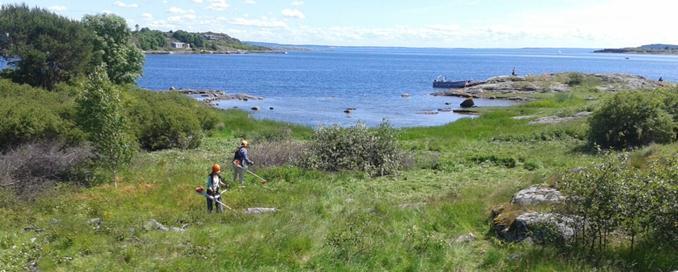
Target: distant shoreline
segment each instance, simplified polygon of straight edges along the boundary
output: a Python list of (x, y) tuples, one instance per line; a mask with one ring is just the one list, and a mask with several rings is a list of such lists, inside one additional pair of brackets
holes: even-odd
[(644, 45), (639, 47), (617, 48), (610, 48), (599, 50), (595, 50), (594, 53), (607, 53), (630, 54), (657, 55), (678, 55), (678, 45), (662, 44), (651, 44), (649, 45)]
[(157, 50), (151, 51), (144, 51), (143, 53), (146, 55), (233, 55), (256, 54), (287, 54), (287, 51), (274, 50), (252, 51), (247, 50), (225, 51), (179, 51)]

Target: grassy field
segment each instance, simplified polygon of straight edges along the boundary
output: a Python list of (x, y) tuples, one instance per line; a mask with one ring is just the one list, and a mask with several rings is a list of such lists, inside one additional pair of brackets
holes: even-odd
[[(211, 163), (229, 160), (240, 137), (252, 139), (253, 143), (291, 137), (303, 141), (313, 135), (309, 128), (249, 119), (244, 112), (228, 111), (225, 126), (211, 136), (197, 150), (172, 150), (140, 154), (122, 174), (118, 187), (108, 184), (85, 188), (64, 184), (46, 193), (33, 203), (25, 203), (4, 191), (0, 199), (0, 271), (24, 270), (33, 263), (42, 271), (197, 271), (201, 270), (274, 271), (318, 270), (323, 271), (567, 271), (665, 270), (678, 268), (671, 252), (641, 250), (632, 255), (612, 249), (604, 258), (590, 258), (549, 246), (505, 243), (495, 238), (490, 231), (489, 213), (492, 207), (510, 201), (513, 192), (532, 184), (548, 183), (552, 175), (592, 162), (602, 161), (606, 157), (586, 151), (586, 119), (550, 125), (529, 125), (529, 120), (512, 118), (516, 116), (567, 116), (594, 108), (602, 95), (579, 90), (567, 94), (545, 95), (536, 101), (508, 108), (484, 109), (480, 118), (462, 120), (445, 126), (405, 129), (400, 132), (400, 143), (405, 150), (416, 155), (414, 166), (393, 176), (374, 178), (352, 172), (329, 173), (286, 167), (255, 170), (271, 182), (265, 188), (249, 175), (246, 188), (236, 187), (224, 194), (224, 202), (237, 211), (206, 215), (204, 198), (192, 192), (195, 186), (203, 185)], [(635, 153), (668, 156), (678, 153), (678, 145), (653, 146)], [(169, 227), (187, 226), (184, 232), (145, 230), (144, 225), (151, 218)], [(274, 207), (280, 210), (276, 214), (246, 215), (240, 211), (250, 207)], [(469, 232), (477, 238), (467, 243), (454, 241)], [(90, 222), (94, 218), (101, 218), (101, 223)], [(230, 168), (223, 175), (230, 178)]]

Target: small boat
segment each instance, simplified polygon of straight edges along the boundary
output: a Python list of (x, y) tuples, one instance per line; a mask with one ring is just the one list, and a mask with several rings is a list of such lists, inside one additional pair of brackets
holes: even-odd
[(445, 88), (449, 89), (454, 88), (458, 89), (459, 88), (463, 88), (471, 81), (451, 81), (447, 80), (444, 76), (438, 76), (433, 82), (433, 88)]

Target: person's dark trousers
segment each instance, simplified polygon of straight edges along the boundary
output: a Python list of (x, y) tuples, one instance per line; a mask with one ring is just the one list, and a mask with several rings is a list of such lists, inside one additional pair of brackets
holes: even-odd
[[(218, 203), (212, 199), (206, 196), (208, 213), (210, 213), (213, 211), (213, 207), (216, 206), (217, 206), (217, 212), (223, 212), (223, 206)], [(221, 201), (221, 197), (220, 196), (216, 198), (216, 200)]]

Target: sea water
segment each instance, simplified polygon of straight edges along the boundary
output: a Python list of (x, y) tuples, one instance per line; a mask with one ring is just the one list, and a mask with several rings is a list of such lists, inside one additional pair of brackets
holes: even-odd
[[(594, 54), (592, 49), (452, 49), (345, 47), (310, 47), (303, 51), (291, 51), (287, 54), (205, 55), (147, 55), (143, 77), (138, 80), (139, 87), (155, 90), (166, 90), (170, 88), (207, 89), (223, 90), (229, 93), (245, 93), (265, 98), (261, 100), (237, 101), (219, 101), (218, 106), (222, 108), (238, 108), (249, 111), (255, 118), (276, 120), (312, 126), (339, 124), (348, 126), (360, 121), (372, 126), (386, 120), (396, 127), (431, 126), (444, 124), (469, 116), (446, 112), (435, 114), (421, 114), (449, 107), (458, 108), (461, 98), (431, 96), (433, 79), (442, 74), (451, 80), (481, 80), (494, 76), (510, 74), (514, 67), (519, 75), (562, 72), (611, 73), (637, 74), (652, 79), (663, 78), (670, 81), (678, 81), (678, 56), (662, 56), (611, 54)], [(476, 99), (476, 106), (485, 107), (512, 105), (509, 101)], [(357, 108), (350, 114), (343, 113), (346, 108)], [(259, 111), (251, 111), (251, 107), (259, 107)], [(411, 96), (403, 97), (404, 92)]]

